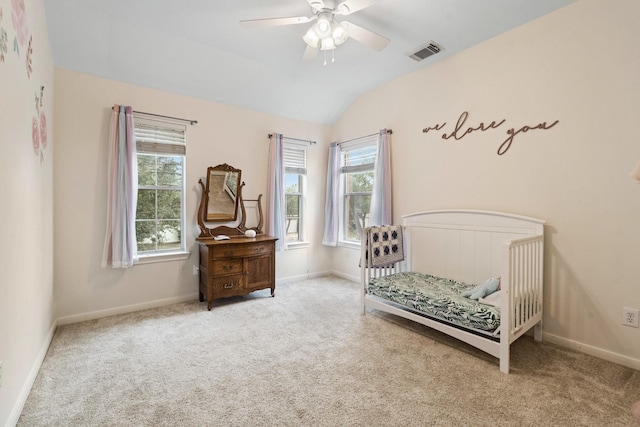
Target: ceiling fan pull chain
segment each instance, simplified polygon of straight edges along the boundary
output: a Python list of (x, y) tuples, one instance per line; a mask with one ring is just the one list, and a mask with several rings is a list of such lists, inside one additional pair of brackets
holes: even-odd
[(325, 49), (324, 54), (324, 61), (323, 66), (326, 66), (327, 64), (327, 52)]
[(332, 61), (330, 62), (334, 63), (335, 61), (335, 50), (336, 49), (332, 50)]

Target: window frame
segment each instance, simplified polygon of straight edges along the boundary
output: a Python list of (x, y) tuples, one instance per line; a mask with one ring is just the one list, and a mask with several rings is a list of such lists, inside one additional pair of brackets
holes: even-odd
[[(350, 174), (369, 172), (373, 173), (372, 186), (375, 179), (375, 163), (377, 158), (378, 134), (357, 138), (352, 141), (341, 144), (340, 165), (339, 207), (339, 220), (338, 245), (346, 247), (360, 248), (361, 244), (360, 235), (354, 239), (348, 239), (346, 235), (348, 226), (347, 209), (347, 198), (353, 196), (360, 196), (367, 195), (372, 196), (372, 190), (368, 192), (361, 191), (346, 193), (347, 181)], [(345, 165), (345, 160), (348, 153), (369, 147), (373, 148), (374, 152), (371, 162), (355, 165)], [(368, 226), (365, 222), (364, 227)]]
[[(298, 240), (287, 240), (287, 232), (286, 227), (287, 213), (285, 208), (285, 238), (284, 245), (285, 249), (293, 249), (308, 246), (308, 242), (306, 239), (306, 214), (307, 174), (308, 144), (288, 140), (283, 137), (283, 158), (285, 179), (283, 180), (285, 203), (285, 207), (287, 206), (287, 196), (298, 196)], [(298, 192), (287, 192), (287, 175), (297, 175), (298, 179)]]
[[(185, 124), (174, 122), (170, 120), (153, 119), (137, 116), (134, 112), (134, 132), (136, 140), (136, 159), (138, 163), (138, 154), (154, 156), (157, 162), (159, 156), (172, 157), (182, 157), (182, 163), (181, 184), (172, 186), (158, 185), (157, 180), (154, 185), (141, 185), (138, 179), (137, 190), (180, 190), (180, 247), (176, 248), (147, 251), (138, 251), (137, 264), (187, 259), (190, 254), (186, 249), (186, 178), (187, 164), (186, 152), (187, 128)], [(176, 133), (177, 137), (160, 138), (154, 141), (154, 135), (150, 134), (148, 138), (141, 137), (138, 125), (159, 130), (165, 129)], [(156, 196), (155, 217), (154, 221), (158, 221), (157, 204)], [(138, 223), (136, 206), (136, 224)], [(138, 243), (136, 237), (136, 250)]]

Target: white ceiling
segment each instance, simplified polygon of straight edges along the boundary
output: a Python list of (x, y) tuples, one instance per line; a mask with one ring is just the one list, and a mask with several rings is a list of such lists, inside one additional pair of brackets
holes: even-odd
[[(260, 29), (246, 29), (239, 25), (239, 20), (293, 16), (311, 16), (307, 0), (44, 0), (48, 28), (55, 66), (120, 81), (182, 94), (221, 103), (317, 123), (333, 124), (360, 94), (396, 78), (445, 58), (471, 46), (565, 6), (575, 0), (384, 0), (339, 20), (345, 19), (391, 39), (391, 43), (380, 53), (351, 39), (335, 49), (335, 62), (324, 65), (322, 51), (311, 63), (301, 63), (306, 44), (301, 38), (312, 23)], [(412, 61), (408, 55), (432, 40), (442, 46), (444, 51), (421, 62)]]

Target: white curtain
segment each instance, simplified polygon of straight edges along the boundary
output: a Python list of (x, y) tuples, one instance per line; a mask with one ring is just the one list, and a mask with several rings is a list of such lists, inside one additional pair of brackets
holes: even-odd
[(391, 203), (391, 164), (390, 147), (391, 137), (386, 128), (379, 131), (376, 161), (374, 167), (374, 180), (371, 200), (369, 225), (373, 226), (378, 225), (390, 225), (392, 220)]
[(327, 174), (327, 181), (324, 226), (323, 245), (332, 246), (336, 246), (338, 241), (339, 223), (339, 198), (340, 176), (340, 147), (338, 143), (332, 143), (330, 147)]
[(110, 124), (108, 145), (108, 183), (107, 222), (102, 264), (103, 267), (118, 268), (127, 268), (132, 266), (137, 256), (137, 248), (135, 228), (135, 220), (137, 196), (137, 182), (138, 178), (137, 169), (136, 144), (133, 124), (132, 107), (114, 105)]
[(285, 218), (286, 214), (285, 207), (284, 180), (284, 169), (283, 136), (273, 132), (270, 137), (270, 141), (268, 161), (267, 211), (268, 215), (266, 225), (266, 232), (267, 234), (278, 238), (275, 245), (277, 251), (283, 250), (285, 241)]

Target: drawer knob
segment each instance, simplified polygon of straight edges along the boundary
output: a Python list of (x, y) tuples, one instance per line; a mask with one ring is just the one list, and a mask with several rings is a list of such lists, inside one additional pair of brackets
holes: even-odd
[(233, 288), (233, 283), (225, 283), (224, 285), (223, 283), (223, 288), (225, 289), (229, 289)]

